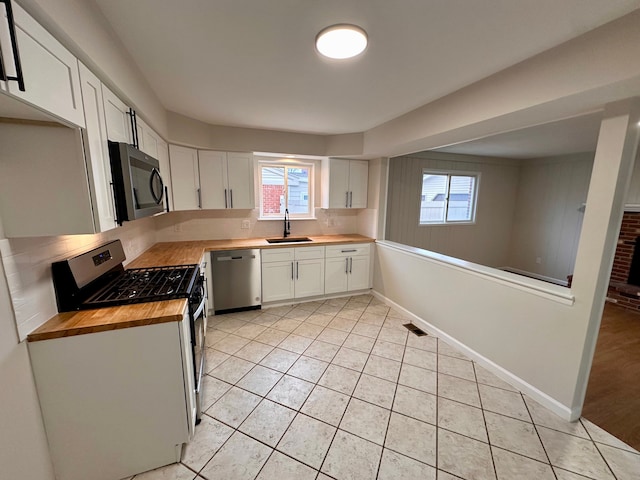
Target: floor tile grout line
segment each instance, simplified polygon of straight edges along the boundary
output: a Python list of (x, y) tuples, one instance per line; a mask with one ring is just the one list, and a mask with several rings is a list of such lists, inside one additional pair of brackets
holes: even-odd
[[(585, 430), (590, 438), (592, 439), (593, 443), (597, 444), (625, 452), (640, 456), (640, 451), (633, 449), (633, 447), (627, 444), (623, 440), (619, 439), (603, 429), (605, 432), (613, 438), (623, 443), (629, 447), (629, 448), (624, 448), (614, 445), (609, 444), (601, 441), (595, 440), (591, 434), (591, 433), (583, 421), (584, 420), (590, 421), (584, 417), (580, 416), (579, 420)], [(592, 424), (599, 428), (596, 424)], [(630, 448), (634, 450), (633, 451), (628, 449)], [(544, 428), (549, 428), (548, 426)], [(584, 438), (583, 436), (579, 438)]]
[(596, 449), (612, 475), (616, 480), (618, 478), (613, 469), (605, 457), (601, 450), (593, 439), (590, 432), (587, 429), (582, 422), (580, 418), (578, 420), (585, 430), (587, 434), (589, 437), (589, 439)]
[[(264, 466), (268, 462), (269, 458), (273, 455), (273, 450), (275, 452), (277, 448), (277, 444), (276, 443), (276, 447), (272, 447), (269, 445), (239, 430), (239, 429), (246, 420), (256, 409), (262, 402), (264, 399), (272, 401), (272, 400), (266, 398), (266, 397), (275, 387), (280, 380), (269, 390), (265, 396), (263, 396), (257, 395), (263, 398), (256, 405), (243, 420), (238, 426), (239, 427), (234, 427), (210, 415), (207, 416), (209, 416), (217, 421), (226, 425), (233, 429), (234, 431), (225, 441), (215, 452), (212, 456), (196, 474), (199, 476), (202, 471), (206, 466), (215, 456), (227, 443), (234, 433), (239, 432), (239, 433), (247, 436), (248, 437), (265, 445), (272, 449), (272, 451), (269, 456), (265, 462), (262, 466), (260, 470), (256, 475), (257, 477)], [(301, 414), (307, 416), (308, 416), (301, 412), (300, 410), (304, 405), (304, 401), (305, 403), (308, 398), (308, 394), (301, 406), (298, 410), (294, 410), (297, 414), (294, 416), (282, 435), (278, 440), (278, 443), (286, 433), (297, 416)], [(252, 371), (255, 366), (260, 364), (256, 363), (251, 369), (236, 382), (232, 385), (232, 387), (236, 386), (235, 387), (253, 394), (256, 395), (254, 392), (251, 392), (242, 388), (243, 387), (238, 387), (237, 384), (238, 383), (251, 371)], [(217, 403), (228, 391), (224, 394), (211, 405), (207, 410)], [(288, 371), (292, 368), (293, 364), (292, 364), (287, 371), (287, 372), (283, 373), (283, 377), (287, 374)], [(315, 470), (319, 472), (320, 472), (320, 469), (317, 470), (309, 465), (305, 464), (306, 465)], [(327, 367), (324, 368), (323, 375), (326, 370), (330, 364), (328, 363)], [(293, 457), (291, 457), (285, 453), (279, 451), (281, 450), (277, 450), (278, 451), (288, 456), (293, 459)], [(316, 385), (317, 387), (317, 383), (314, 383), (314, 389)], [(228, 359), (227, 359), (221, 363), (225, 363)], [(289, 406), (283, 405), (285, 407), (290, 408)], [(298, 353), (299, 357), (303, 355)], [(325, 458), (328, 453), (328, 449), (326, 455), (325, 453)], [(333, 427), (336, 428), (336, 434), (337, 432), (337, 427)], [(316, 419), (314, 417), (310, 417), (308, 418), (312, 418)], [(329, 449), (332, 448), (330, 444)], [(299, 461), (298, 459), (294, 459), (294, 460)], [(299, 462), (303, 464), (305, 463), (303, 462)], [(241, 358), (239, 357), (233, 357), (236, 358)], [(277, 373), (282, 373), (282, 372), (277, 371), (279, 372)], [(217, 379), (223, 381), (225, 380)], [(334, 434), (334, 439), (335, 437), (335, 432)], [(230, 357), (232, 356), (234, 355), (230, 355)], [(254, 363), (256, 362), (252, 362), (250, 363)], [(295, 377), (293, 378), (297, 378), (299, 377)], [(310, 382), (308, 383), (312, 383), (314, 382)], [(277, 403), (279, 402), (275, 402), (273, 403)], [(343, 411), (343, 415), (344, 417), (344, 413)], [(324, 460), (323, 458), (323, 462), (324, 464)], [(265, 367), (268, 368), (270, 367)], [(346, 413), (346, 408), (345, 411)], [(205, 414), (207, 413), (202, 413)], [(332, 441), (333, 443), (333, 438)]]
[[(319, 470), (322, 474), (322, 468), (330, 451), (332, 447), (339, 430), (340, 430), (340, 426), (349, 407), (353, 398), (353, 394), (362, 376), (367, 363), (369, 358), (371, 354), (368, 354), (367, 359), (364, 364), (362, 370), (359, 375), (352, 392), (351, 392), (349, 400), (346, 407), (341, 416), (340, 420), (332, 438), (328, 448), (321, 463)], [(375, 340), (377, 341), (378, 336)], [(346, 433), (351, 433), (350, 431)], [(384, 445), (382, 448), (384, 449)]]
[(521, 397), (530, 418), (538, 439), (544, 451), (553, 474), (557, 480), (557, 475), (553, 466), (551, 459), (548, 454), (547, 449), (543, 441), (530, 409), (525, 399), (524, 395), (520, 392)]
[(487, 424), (486, 416), (479, 385), (477, 381), (477, 376), (475, 366), (472, 362), (474, 375), (476, 379), (476, 386), (480, 403), (483, 418), (489, 447), (489, 451), (491, 458), (491, 460), (495, 477), (496, 479), (500, 478), (498, 476), (495, 460), (493, 453), (492, 444), (488, 429)]
[[(376, 480), (379, 476), (381, 466), (384, 454), (384, 450), (391, 420), (393, 413), (393, 407), (395, 403), (395, 400), (399, 383), (395, 382), (393, 398), (391, 402), (389, 417), (388, 419), (384, 437), (382, 443), (382, 449), (376, 473)], [(400, 363), (400, 370), (398, 374), (398, 382), (399, 379), (406, 352), (406, 342)], [(436, 473), (437, 471), (437, 426), (436, 428)], [(368, 356), (367, 361), (368, 363), (369, 358)], [(437, 385), (436, 390), (437, 392)]]
[[(250, 438), (254, 438), (242, 432), (239, 429), (244, 421), (246, 421), (246, 418), (253, 413), (253, 412), (262, 401), (263, 400), (268, 398), (266, 398), (266, 397), (273, 388), (275, 388), (276, 383), (269, 391), (265, 396), (259, 395), (256, 396), (258, 396), (262, 397), (262, 399), (254, 409), (252, 409), (252, 410), (238, 427), (239, 428), (234, 428), (234, 431), (240, 431), (240, 433), (241, 433), (248, 436)], [(366, 365), (366, 364), (372, 355), (374, 356), (377, 356), (372, 354), (374, 353), (368, 352), (370, 353), (367, 353), (367, 358), (365, 361), (365, 366), (363, 366), (363, 370), (359, 371), (358, 370), (359, 375), (358, 380), (356, 383), (356, 386), (364, 374), (364, 369)], [(386, 409), (390, 411), (390, 418), (393, 411), (393, 404), (395, 400), (395, 395), (397, 391), (397, 387), (399, 383), (399, 377), (398, 380), (392, 383), (395, 383), (394, 396), (394, 400), (393, 398), (392, 404), (390, 409)], [(295, 412), (296, 410), (296, 417), (294, 417), (294, 419), (299, 415), (301, 414), (315, 419), (315, 417), (311, 417), (308, 415), (304, 414), (301, 410), (302, 407), (303, 409), (304, 402), (303, 405), (297, 410), (294, 409)], [(234, 384), (231, 386), (237, 386), (235, 387), (244, 390), (242, 387), (238, 387), (237, 384), (242, 381), (242, 379), (250, 372), (248, 372), (244, 375)], [(406, 351), (407, 343), (406, 336), (404, 344), (398, 344), (403, 346), (403, 356), (402, 360), (404, 360), (404, 352)], [(276, 369), (270, 369), (279, 373), (283, 376), (288, 373), (293, 364), (287, 370), (287, 371), (283, 373), (283, 372), (275, 370)], [(298, 359), (303, 355), (310, 346), (305, 349), (302, 354), (299, 354), (296, 352), (292, 352), (294, 353), (297, 355), (298, 355)], [(336, 353), (330, 362), (324, 362), (327, 363), (327, 366), (323, 372), (324, 375), (324, 371), (328, 368), (328, 366), (332, 364), (331, 362), (337, 353), (336, 351)], [(253, 368), (255, 368), (255, 365), (259, 365), (261, 363), (252, 362), (250, 363), (254, 363), (254, 365), (250, 371), (254, 369)], [(310, 382), (308, 383), (313, 383), (314, 385), (314, 389), (318, 384), (317, 382), (321, 379), (317, 379), (319, 380), (315, 382)], [(357, 435), (355, 435), (356, 437), (361, 438), (366, 441), (369, 441), (370, 443), (370, 440), (364, 438)], [(377, 405), (372, 403), (367, 401), (368, 400), (361, 400), (372, 405), (374, 405), (379, 406)], [(352, 398), (356, 398), (358, 397), (353, 397), (353, 391), (350, 397), (350, 403)], [(378, 335), (374, 340), (374, 345), (377, 340), (378, 340), (379, 334)], [(332, 425), (327, 423), (328, 422), (322, 422), (329, 425), (334, 428), (337, 428)], [(271, 345), (267, 345), (271, 347), (272, 347), (272, 352), (274, 348), (278, 348)], [(289, 334), (287, 335), (291, 335), (294, 332), (286, 332), (284, 332)], [(248, 390), (245, 391), (247, 391), (255, 395), (255, 393)], [(291, 408), (286, 405), (283, 405), (283, 407), (289, 408)], [(287, 427), (287, 429), (290, 427), (291, 421)], [(333, 438), (329, 448), (330, 449), (331, 447), (332, 442), (333, 444)], [(327, 454), (325, 454), (325, 460), (327, 455), (329, 450), (327, 450)], [(337, 347), (342, 349), (342, 345), (341, 345)], [(266, 368), (270, 368), (263, 365), (260, 365)], [(308, 395), (305, 399), (305, 403), (308, 398)], [(401, 365), (405, 362), (401, 361), (400, 364)], [(346, 408), (345, 411), (342, 416), (343, 417), (346, 412)], [(222, 381), (226, 383), (228, 383), (227, 381), (221, 380)], [(212, 404), (213, 406), (219, 399)], [(405, 415), (406, 416), (409, 418), (414, 418), (406, 415)], [(309, 380), (301, 379), (303, 380), (308, 382), (308, 381)], [(357, 324), (359, 320), (356, 320), (356, 324)], [(323, 328), (331, 328), (327, 326)], [(414, 420), (420, 421), (422, 421), (418, 419), (416, 419)], [(352, 350), (358, 351), (359, 350), (351, 349)], [(236, 356), (233, 354), (231, 354), (231, 356)], [(250, 360), (243, 359), (243, 360), (248, 361)], [(347, 368), (348, 370), (348, 367), (341, 367), (343, 368)], [(337, 433), (338, 427), (336, 430), (336, 435)], [(386, 431), (385, 433), (385, 440), (386, 438)], [(382, 331), (380, 328), (379, 333)], [(254, 440), (259, 441), (258, 439), (254, 439)], [(367, 352), (360, 352), (362, 353), (366, 353)], [(373, 377), (378, 378), (380, 377), (377, 377), (373, 376)], [(436, 338), (437, 341), (437, 337), (432, 337), (435, 338)], [(341, 365), (333, 364), (339, 366)], [(383, 379), (384, 380), (388, 381), (389, 380)], [(273, 401), (273, 400), (268, 399), (268, 400)], [(316, 419), (317, 420), (321, 421), (322, 420)], [(387, 426), (387, 431), (388, 429), (388, 424)], [(354, 327), (351, 329), (355, 328), (355, 324)], [(350, 348), (348, 347), (343, 347), (346, 348)], [(242, 358), (240, 357), (235, 357), (238, 358)], [(307, 357), (310, 358), (314, 358), (312, 357)], [(384, 448), (384, 445), (381, 447)], [(392, 342), (390, 343), (394, 343), (396, 342)], [(385, 358), (387, 357), (383, 357), (381, 358)], [(293, 378), (297, 378), (299, 377), (295, 377)], [(323, 388), (327, 388), (329, 387), (325, 387)], [(273, 403), (277, 403), (279, 402), (275, 402)], [(335, 435), (334, 433), (334, 437), (335, 439)], [(268, 446), (271, 448), (274, 448), (272, 447)], [(323, 463), (324, 465), (324, 461), (323, 459)], [(233, 353), (237, 353), (237, 350), (236, 352)], [(319, 378), (322, 378), (322, 374), (321, 377)], [(342, 417), (341, 420), (340, 422), (342, 421)], [(218, 421), (220, 420), (215, 419)], [(375, 445), (375, 442), (371, 442), (374, 443)], [(350, 333), (348, 332), (347, 332), (348, 334)], [(340, 424), (339, 422), (338, 426)], [(240, 337), (243, 338), (245, 337)], [(225, 353), (227, 352), (222, 352)], [(422, 367), (417, 367), (420, 368)], [(429, 422), (424, 422), (427, 423)], [(284, 437), (284, 432), (283, 435)], [(263, 443), (265, 442), (260, 442)], [(371, 338), (370, 336), (369, 338)], [(251, 339), (250, 341), (252, 341)], [(243, 348), (242, 346), (241, 348)], [(296, 361), (298, 361), (297, 359)], [(224, 363), (223, 361), (222, 363)], [(292, 374), (291, 376), (293, 376)], [(215, 376), (214, 378), (216, 378)], [(409, 388), (411, 388), (410, 386)], [(418, 391), (420, 391), (419, 389)], [(341, 391), (340, 393), (342, 393)], [(211, 408), (210, 406), (209, 408)], [(210, 416), (209, 414), (208, 416)], [(224, 423), (223, 421), (222, 423)], [(232, 426), (231, 428), (233, 428)], [(349, 431), (348, 433), (350, 433)], [(222, 448), (221, 446), (220, 448)], [(410, 456), (409, 458), (411, 458)], [(313, 468), (312, 466), (311, 468)], [(334, 316), (335, 318), (335, 315)], [(288, 339), (288, 336), (287, 337)], [(344, 345), (344, 342), (343, 343)], [(224, 394), (223, 395), (224, 397)], [(292, 421), (293, 423), (293, 420)], [(286, 430), (285, 431), (286, 433)], [(219, 452), (219, 449), (218, 450)], [(321, 466), (322, 468), (322, 465)]]

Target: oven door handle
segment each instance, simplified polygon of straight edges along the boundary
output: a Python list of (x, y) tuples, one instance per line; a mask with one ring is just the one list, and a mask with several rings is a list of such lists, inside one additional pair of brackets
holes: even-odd
[(194, 313), (193, 312), (193, 317), (194, 321), (202, 314), (205, 307), (206, 301), (204, 297), (203, 296), (202, 300)]

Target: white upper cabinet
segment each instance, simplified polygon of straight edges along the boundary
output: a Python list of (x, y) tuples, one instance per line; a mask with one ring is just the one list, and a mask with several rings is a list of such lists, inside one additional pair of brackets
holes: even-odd
[(240, 209), (251, 209), (255, 207), (253, 153), (224, 152), (199, 150), (198, 154), (200, 170), (200, 186), (202, 190), (202, 209), (223, 209), (227, 208)]
[(114, 202), (111, 173), (104, 112), (102, 97), (102, 85), (99, 79), (82, 64), (80, 64), (81, 88), (82, 92), (86, 125), (86, 143), (85, 148), (87, 168), (92, 187), (91, 191), (95, 210), (97, 214), (97, 226), (99, 231), (106, 231), (117, 226), (114, 210)]
[(351, 160), (330, 158), (322, 161), (322, 208), (366, 208), (367, 204), (368, 176), (368, 162), (360, 160)]
[(229, 193), (229, 208), (240, 209), (253, 209), (255, 206), (254, 183), (254, 171), (253, 154), (249, 153), (227, 152), (227, 168), (226, 175), (228, 183)]
[(158, 159), (158, 144), (161, 139), (151, 127), (150, 127), (142, 120), (138, 117), (137, 122), (137, 129), (138, 133), (139, 149), (148, 155), (154, 158)]
[(111, 141), (132, 144), (131, 125), (131, 121), (129, 113), (130, 108), (103, 84), (103, 99), (106, 123), (106, 127), (108, 139)]
[(209, 150), (198, 150), (200, 169), (200, 186), (202, 190), (202, 208), (215, 209), (233, 208), (238, 209), (251, 209), (255, 207), (255, 196), (253, 188), (253, 153), (217, 152)]
[(164, 202), (165, 210), (173, 210), (173, 204), (170, 200), (173, 190), (171, 180), (171, 176), (168, 144), (160, 138), (157, 144), (158, 155), (156, 158), (159, 162), (160, 172), (165, 188), (166, 195), (164, 198)]
[(198, 151), (195, 149), (173, 145), (169, 145), (169, 151), (173, 204), (173, 210), (195, 210), (201, 208), (201, 202), (199, 176), (198, 161)]
[(225, 152), (209, 151), (199, 150), (198, 155), (202, 204), (202, 209), (223, 209), (228, 208), (229, 203), (228, 196), (228, 185), (225, 175), (227, 159)]
[[(78, 63), (77, 59), (16, 3), (12, 2), (16, 41), (19, 53), (19, 61), (22, 68), (25, 90), (21, 91), (16, 81), (2, 82), (2, 88), (9, 94), (54, 116), (80, 127), (85, 127)], [(17, 76), (16, 66), (6, 9), (3, 3), (0, 7), (0, 45), (4, 65), (9, 76)]]

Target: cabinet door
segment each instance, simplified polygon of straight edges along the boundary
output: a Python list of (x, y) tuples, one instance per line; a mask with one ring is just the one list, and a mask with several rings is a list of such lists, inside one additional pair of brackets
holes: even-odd
[(370, 288), (370, 256), (357, 256), (355, 257), (350, 257), (348, 285), (349, 291), (366, 289)]
[(347, 281), (348, 277), (348, 257), (337, 257), (335, 258), (326, 258), (325, 263), (325, 294), (344, 292), (348, 291), (348, 285)]
[(159, 161), (161, 177), (166, 188), (167, 195), (164, 199), (164, 205), (166, 210), (168, 204), (170, 210), (174, 209), (172, 195), (173, 191), (171, 183), (171, 175), (170, 168), (168, 144), (159, 138), (158, 143), (157, 160)]
[(108, 149), (100, 80), (82, 64), (80, 64), (81, 85), (86, 125), (86, 142), (85, 147), (88, 158), (86, 160), (91, 187), (91, 191), (94, 208), (94, 214), (97, 214), (97, 229), (102, 232), (116, 227), (117, 225), (114, 213), (114, 202), (110, 164)]
[(295, 298), (302, 298), (312, 296), (323, 295), (325, 286), (324, 281), (324, 259), (315, 259), (311, 260), (299, 260), (295, 262)]
[(147, 125), (141, 123), (139, 119), (138, 121), (139, 126), (142, 126), (142, 133), (140, 137), (140, 144), (144, 146), (143, 152), (152, 157), (158, 159), (158, 146), (159, 138), (155, 132)]
[(254, 174), (253, 155), (250, 153), (241, 153), (229, 152), (227, 155), (227, 174), (229, 193), (229, 208), (240, 209), (253, 209), (255, 206), (254, 183)]
[(202, 209), (222, 209), (227, 208), (228, 202), (228, 194), (225, 174), (226, 154), (222, 152), (199, 150), (198, 155), (202, 204)]
[[(17, 82), (9, 81), (6, 86), (10, 94), (77, 126), (84, 127), (85, 123), (82, 101), (78, 63), (77, 59), (16, 3), (12, 1), (17, 41), (25, 85), (25, 91), (20, 91)], [(5, 41), (6, 34), (2, 33), (2, 50), (3, 62), (9, 75), (16, 75), (10, 42)], [(2, 31), (7, 29), (6, 10), (3, 9), (0, 21)]]
[(350, 208), (367, 208), (368, 177), (368, 161), (351, 160), (349, 166), (349, 174)]
[(198, 159), (197, 150), (179, 146), (169, 145), (170, 157), (171, 178), (173, 191), (174, 210), (195, 210), (200, 208), (199, 176), (198, 169)]
[(294, 262), (290, 261), (282, 262), (262, 263), (262, 302), (280, 301), (294, 298)]
[(347, 197), (349, 190), (349, 160), (337, 159), (329, 159), (329, 204), (328, 208), (347, 208)]
[(103, 85), (103, 97), (107, 135), (109, 140), (116, 142), (131, 143), (131, 124), (129, 114), (129, 107), (123, 102), (112, 92), (108, 88)]

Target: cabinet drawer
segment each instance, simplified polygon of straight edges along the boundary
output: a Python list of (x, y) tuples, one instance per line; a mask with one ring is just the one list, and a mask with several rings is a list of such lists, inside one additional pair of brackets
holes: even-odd
[(325, 255), (325, 246), (318, 246), (316, 247), (299, 247), (295, 248), (295, 260), (318, 259), (324, 259)]
[(327, 246), (326, 249), (326, 258), (345, 257), (349, 257), (363, 255), (370, 255), (370, 243), (364, 244), (347, 244)]
[(262, 263), (267, 263), (285, 261), (290, 261), (294, 260), (294, 248), (275, 248), (273, 249), (263, 249), (261, 255)]

